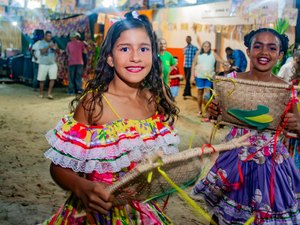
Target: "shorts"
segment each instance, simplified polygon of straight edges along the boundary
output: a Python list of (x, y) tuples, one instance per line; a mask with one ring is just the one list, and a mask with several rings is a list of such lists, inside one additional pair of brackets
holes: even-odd
[(49, 78), (49, 80), (55, 80), (57, 79), (57, 75), (58, 69), (57, 64), (53, 64), (49, 65), (39, 64), (38, 74), (37, 79), (39, 81), (45, 81), (48, 74)]
[(198, 78), (196, 76), (195, 80), (197, 89), (212, 88), (213, 84), (210, 80), (206, 79)]
[(174, 98), (178, 96), (179, 88), (179, 86), (174, 86), (170, 87), (170, 89), (171, 93)]

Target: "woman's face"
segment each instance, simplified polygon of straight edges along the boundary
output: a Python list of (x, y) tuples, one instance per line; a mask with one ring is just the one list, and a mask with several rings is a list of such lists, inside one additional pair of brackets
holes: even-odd
[(204, 52), (206, 53), (210, 51), (211, 47), (211, 45), (207, 42), (205, 42), (202, 46)]
[(250, 49), (251, 50), (247, 49), (247, 53), (250, 59), (251, 64), (252, 62), (253, 69), (255, 69), (262, 72), (271, 71), (273, 66), (277, 63), (277, 61), (281, 59), (283, 55), (283, 52), (280, 52), (280, 42), (278, 38), (273, 34), (269, 32), (263, 32), (255, 35), (253, 38)]

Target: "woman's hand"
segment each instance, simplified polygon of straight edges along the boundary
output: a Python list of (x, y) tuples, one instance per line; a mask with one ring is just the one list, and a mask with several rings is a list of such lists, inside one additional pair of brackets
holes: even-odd
[(221, 113), (220, 104), (214, 99), (209, 105), (209, 107), (207, 109), (207, 113), (209, 117), (213, 119), (217, 119), (217, 118)]
[(112, 195), (105, 189), (104, 185), (98, 182), (89, 181), (89, 180), (82, 179), (77, 185), (76, 190), (75, 188), (75, 193), (79, 199), (81, 199), (87, 211), (92, 212), (97, 212), (103, 214), (107, 214), (113, 204), (113, 195)]

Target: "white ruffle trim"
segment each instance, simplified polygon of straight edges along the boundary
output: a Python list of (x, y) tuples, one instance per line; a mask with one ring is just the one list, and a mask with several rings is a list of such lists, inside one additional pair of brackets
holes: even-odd
[[(80, 160), (63, 155), (58, 152), (55, 149), (51, 148), (43, 154), (48, 158), (52, 160), (53, 163), (62, 167), (66, 168), (70, 168), (74, 171), (77, 172), (90, 173), (94, 171), (100, 173), (113, 172), (111, 173), (120, 172), (123, 168), (127, 168), (131, 162), (138, 162), (145, 158), (145, 154), (137, 150), (131, 151), (128, 155), (124, 155), (117, 159), (112, 161), (108, 161), (102, 162), (99, 160)], [(167, 152), (170, 154), (178, 152), (178, 148), (174, 146), (169, 146), (165, 152)], [(161, 150), (157, 148), (150, 152), (146, 154), (152, 154)], [(164, 150), (167, 148), (161, 148)]]
[[(146, 155), (156, 153), (154, 152), (162, 151), (166, 154), (173, 154), (178, 152), (179, 137), (175, 131), (169, 130), (172, 133), (168, 133), (168, 128), (162, 128), (167, 130), (163, 136), (164, 130), (157, 134), (153, 134), (153, 139), (149, 139), (143, 140), (143, 137), (139, 135), (132, 139), (128, 138), (121, 139), (117, 142), (116, 140), (112, 145), (106, 145), (87, 149), (75, 143), (72, 143), (72, 139), (68, 135), (68, 141), (62, 140), (56, 136), (54, 130), (49, 131), (46, 135), (47, 140), (52, 147), (47, 151), (45, 152), (45, 156), (50, 159), (51, 159), (54, 164), (59, 165), (65, 168), (71, 168), (73, 171), (78, 172), (90, 173), (96, 171), (100, 173), (113, 172), (119, 172), (121, 169), (129, 166), (131, 162), (140, 162)], [(56, 130), (60, 131), (59, 127), (64, 123), (59, 123)], [(84, 147), (86, 144), (83, 139), (82, 142)], [(80, 139), (76, 138), (76, 142), (80, 141)], [(147, 138), (149, 134), (144, 136)]]

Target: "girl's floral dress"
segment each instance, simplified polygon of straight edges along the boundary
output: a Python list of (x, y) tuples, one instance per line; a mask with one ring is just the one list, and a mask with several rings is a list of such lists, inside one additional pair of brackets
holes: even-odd
[[(118, 180), (134, 167), (139, 162), (148, 155), (163, 150), (164, 154), (172, 154), (178, 152), (179, 137), (173, 127), (167, 122), (163, 122), (163, 116), (156, 114), (147, 119), (141, 120), (120, 119), (104, 125), (92, 126), (88, 126), (75, 121), (72, 114), (64, 116), (54, 129), (49, 131), (46, 136), (51, 147), (44, 155), (55, 164), (65, 168), (69, 168), (76, 172), (85, 174), (87, 179), (97, 182), (102, 182), (108, 184), (112, 184)], [(78, 224), (113, 225), (138, 224), (148, 225), (171, 224), (171, 222), (165, 214), (153, 203), (143, 203), (134, 201), (130, 204), (122, 206), (114, 206), (110, 211), (108, 215), (94, 214), (81, 214), (84, 205), (72, 193), (63, 206), (48, 220), (44, 224), (54, 225), (67, 224), (74, 225)]]

